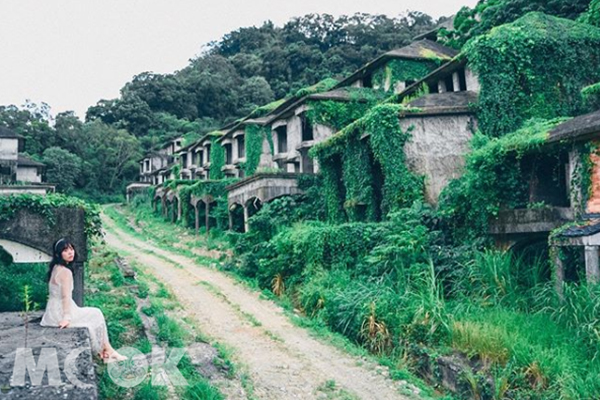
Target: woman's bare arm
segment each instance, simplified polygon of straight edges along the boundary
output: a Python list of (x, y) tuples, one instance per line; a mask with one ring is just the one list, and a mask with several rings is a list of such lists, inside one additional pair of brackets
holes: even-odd
[(70, 321), (72, 317), (71, 314), (71, 305), (73, 282), (72, 272), (69, 269), (65, 268), (61, 272), (58, 281), (60, 282), (61, 292), (61, 298), (63, 314), (63, 321)]

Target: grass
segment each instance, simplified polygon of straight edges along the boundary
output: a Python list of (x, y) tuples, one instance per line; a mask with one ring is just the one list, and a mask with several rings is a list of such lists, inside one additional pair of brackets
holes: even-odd
[[(274, 301), (281, 306), (288, 317), (295, 325), (308, 329), (312, 336), (347, 353), (361, 358), (375, 364), (380, 364), (389, 368), (390, 376), (407, 381), (420, 390), (419, 396), (424, 399), (438, 397), (429, 385), (408, 371), (404, 362), (384, 356), (377, 357), (371, 354), (364, 348), (338, 333), (333, 332), (321, 321), (297, 314), (289, 297), (285, 295), (278, 297), (271, 292), (262, 290), (261, 297)], [(125, 210), (117, 210), (113, 207), (106, 207), (104, 211), (116, 224), (120, 228), (144, 241), (153, 240), (156, 245), (166, 251), (173, 252), (197, 260), (196, 256), (190, 250), (174, 247), (173, 243), (182, 241), (181, 237), (183, 228), (166, 221), (148, 212), (148, 206), (141, 206), (135, 215), (147, 217), (144, 221), (144, 232), (135, 231), (129, 224), (128, 217), (122, 213), (132, 216), (131, 211)], [(254, 280), (239, 275), (233, 270), (221, 270), (226, 273), (244, 286), (253, 290), (259, 290), (258, 283)], [(197, 283), (203, 286), (226, 301), (226, 297), (215, 287), (207, 282), (201, 281)], [(260, 322), (247, 313), (243, 312), (238, 306), (236, 311), (253, 325), (259, 327)], [(197, 241), (192, 240), (183, 245), (190, 246), (206, 246), (206, 241), (203, 237)], [(266, 329), (265, 334), (274, 340), (282, 342), (284, 340)], [(217, 261), (213, 260), (209, 265), (222, 266)], [(154, 254), (172, 264), (173, 260)]]
[(32, 302), (36, 304), (37, 309), (44, 309), (47, 301), (48, 293), (48, 285), (46, 278), (48, 267), (46, 263), (21, 264), (12, 264), (9, 259), (6, 264), (0, 263), (0, 312), (21, 311), (22, 307), (22, 297), (23, 287), (27, 284), (30, 288), (31, 298)]
[[(142, 321), (137, 311), (137, 300), (134, 295), (137, 294), (139, 299), (150, 298), (150, 307), (144, 308), (143, 313), (156, 317), (157, 327), (156, 335), (160, 343), (169, 347), (183, 347), (193, 341), (193, 336), (174, 318), (167, 314), (168, 310), (178, 308), (174, 297), (163, 284), (154, 280), (137, 268), (137, 291), (130, 290), (129, 280), (125, 278), (116, 278), (116, 274), (120, 272), (114, 261), (115, 254), (100, 246), (94, 246), (90, 260), (86, 269), (86, 305), (99, 307), (103, 312), (107, 321), (111, 344), (117, 349), (124, 346), (133, 347), (146, 354), (152, 352), (152, 344), (144, 334)], [(104, 365), (100, 365), (97, 370), (99, 378), (99, 394), (102, 399), (124, 398), (141, 399), (166, 399), (172, 396), (165, 387), (151, 385), (149, 378), (134, 388), (126, 389), (116, 385), (109, 378)], [(182, 388), (176, 388), (178, 398), (187, 399), (223, 399), (222, 394), (205, 378), (198, 373), (187, 355), (180, 360), (178, 367), (190, 385)], [(150, 285), (156, 287), (155, 291), (150, 290)]]

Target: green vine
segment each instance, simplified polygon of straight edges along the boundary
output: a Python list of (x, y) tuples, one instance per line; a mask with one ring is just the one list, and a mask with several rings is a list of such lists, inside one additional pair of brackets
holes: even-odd
[(246, 161), (241, 166), (245, 173), (245, 176), (249, 176), (255, 173), (260, 162), (260, 158), (262, 151), (263, 140), (270, 137), (270, 127), (266, 126), (266, 127), (254, 124), (250, 124), (245, 127), (245, 141)]
[(477, 37), (466, 44), (464, 50), (471, 66), (478, 75), (481, 86), (479, 101), (480, 112), (478, 116), (480, 128), (485, 135), (498, 136), (514, 131), (529, 119), (579, 115), (589, 109), (580, 92), (582, 88), (600, 80), (600, 29), (584, 24), (539, 13), (529, 13), (512, 23), (495, 28), (488, 34)]
[(490, 217), (497, 215), (501, 207), (514, 208), (528, 204), (528, 182), (521, 169), (521, 160), (527, 154), (541, 154), (550, 155), (565, 151), (564, 146), (557, 146), (540, 151), (547, 140), (549, 131), (557, 125), (564, 122), (566, 117), (549, 120), (531, 120), (521, 129), (500, 138), (490, 138), (478, 132), (474, 137), (471, 143), (473, 150), (466, 158), (465, 172), (462, 177), (451, 182), (443, 191), (440, 197), (439, 212), (459, 238), (472, 239), (484, 236), (487, 232)]
[(220, 144), (217, 140), (220, 136), (215, 135), (211, 137), (210, 160), (210, 168), (209, 175), (211, 180), (218, 180), (223, 179), (225, 175), (222, 169), (225, 165), (225, 149)]
[[(365, 219), (374, 219), (379, 215), (386, 215), (390, 212), (410, 205), (416, 200), (422, 197), (423, 189), (423, 179), (410, 171), (406, 165), (403, 149), (406, 142), (410, 137), (410, 129), (405, 132), (399, 125), (400, 112), (407, 110), (405, 106), (397, 104), (382, 104), (374, 107), (362, 118), (352, 123), (328, 139), (311, 149), (311, 155), (318, 158), (324, 176), (325, 194), (328, 213), (335, 213), (331, 220), (340, 220), (337, 204), (343, 192), (344, 198), (343, 203), (346, 209), (350, 209), (349, 217), (353, 219), (363, 216), (351, 207), (363, 206)], [(379, 168), (383, 181), (380, 205), (374, 190), (378, 185), (375, 170)], [(343, 182), (345, 191), (341, 192), (335, 181), (336, 176)], [(342, 174), (336, 173), (337, 162), (342, 162)], [(363, 134), (369, 135), (366, 141), (362, 138)]]
[(360, 134), (355, 134), (348, 138), (348, 144), (346, 150), (342, 155), (343, 164), (342, 167), (342, 177), (346, 194), (344, 203), (344, 207), (351, 221), (375, 221), (378, 217), (378, 208), (374, 197), (373, 178), (372, 168), (373, 162), (368, 144), (365, 140), (360, 140)]
[(50, 225), (54, 225), (56, 222), (55, 210), (59, 208), (80, 208), (84, 210), (84, 219), (85, 233), (90, 237), (101, 236), (102, 232), (101, 230), (102, 226), (100, 216), (100, 211), (98, 206), (94, 204), (90, 204), (80, 199), (60, 194), (37, 195), (29, 194), (21, 194), (17, 195), (0, 196), (0, 220), (8, 220), (14, 216), (17, 211), (24, 209), (43, 216), (46, 218)]
[(341, 154), (333, 154), (327, 155), (319, 156), (320, 168), (320, 173), (323, 179), (323, 195), (325, 199), (325, 204), (328, 220), (333, 223), (341, 223), (346, 221), (346, 215), (342, 206), (345, 200), (345, 189), (342, 183)]
[(432, 61), (395, 59), (386, 63), (384, 67), (377, 69), (373, 75), (373, 88), (383, 90), (387, 92), (393, 92), (395, 84), (399, 82), (414, 81), (419, 80), (440, 66), (443, 60), (434, 55)]
[(358, 88), (348, 88), (346, 89), (350, 94), (350, 101), (320, 100), (321, 101), (313, 100), (307, 102), (308, 108), (306, 115), (313, 125), (318, 124), (329, 126), (336, 130), (340, 130), (346, 126), (362, 117), (372, 106), (384, 98), (383, 92), (378, 91), (374, 91), (370, 89)]

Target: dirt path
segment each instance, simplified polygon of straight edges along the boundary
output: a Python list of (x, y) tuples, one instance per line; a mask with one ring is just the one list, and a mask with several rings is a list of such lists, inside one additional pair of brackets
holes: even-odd
[(145, 266), (146, 271), (153, 274), (171, 288), (189, 316), (195, 319), (202, 331), (234, 350), (235, 354), (247, 368), (254, 385), (254, 395), (260, 399), (402, 399), (410, 398), (400, 394), (399, 389), (407, 383), (394, 381), (386, 377), (386, 369), (347, 354), (310, 336), (307, 331), (292, 324), (277, 305), (270, 301), (259, 298), (259, 294), (245, 288), (223, 273), (197, 264), (189, 258), (165, 251), (150, 243), (138, 239), (117, 227), (107, 216), (103, 215), (104, 226), (108, 228), (105, 239), (112, 248), (129, 253), (126, 257)]

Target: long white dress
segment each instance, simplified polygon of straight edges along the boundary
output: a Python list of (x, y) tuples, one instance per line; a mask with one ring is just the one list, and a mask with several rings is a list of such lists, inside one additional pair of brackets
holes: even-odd
[(73, 282), (72, 272), (64, 266), (56, 265), (53, 270), (49, 284), (49, 297), (44, 315), (42, 316), (41, 326), (50, 327), (58, 327), (61, 320), (70, 320), (68, 328), (75, 327), (84, 327), (88, 328), (90, 336), (92, 351), (98, 355), (105, 348), (109, 341), (105, 319), (100, 309), (93, 307), (80, 307), (72, 300)]

